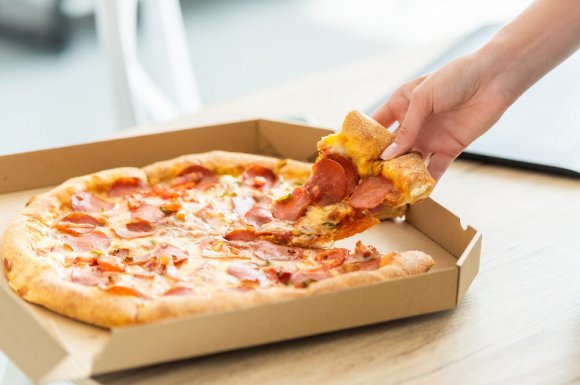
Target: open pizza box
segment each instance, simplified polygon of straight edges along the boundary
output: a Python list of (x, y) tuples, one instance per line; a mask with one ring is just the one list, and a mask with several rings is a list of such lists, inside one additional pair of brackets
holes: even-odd
[[(107, 330), (72, 320), (22, 300), (9, 289), (4, 274), (0, 274), (0, 348), (33, 382), (42, 383), (56, 380), (85, 378), (98, 374), (258, 345), (455, 308), (462, 299), (478, 271), (482, 235), (471, 227), (462, 227), (459, 218), (431, 199), (427, 199), (411, 208), (403, 221), (384, 222), (363, 233), (338, 243), (352, 248), (358, 239), (386, 252), (392, 250), (420, 250), (432, 255), (437, 265), (427, 274), (293, 300), (215, 314), (167, 320), (151, 324), (118, 328)], [(5, 156), (0, 157), (0, 228), (2, 232), (11, 219), (21, 210), (30, 197), (71, 177), (119, 166), (139, 166), (189, 153), (203, 152), (215, 149), (263, 154), (278, 157), (313, 161), (316, 156), (316, 142), (330, 130), (268, 120), (252, 120), (205, 127), (193, 128)]]

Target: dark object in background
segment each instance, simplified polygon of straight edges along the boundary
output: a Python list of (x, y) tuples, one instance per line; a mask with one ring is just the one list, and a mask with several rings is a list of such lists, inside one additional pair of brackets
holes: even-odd
[(60, 50), (64, 48), (68, 40), (68, 24), (66, 16), (62, 13), (62, 0), (0, 0), (0, 35), (32, 45), (44, 47), (53, 50)]

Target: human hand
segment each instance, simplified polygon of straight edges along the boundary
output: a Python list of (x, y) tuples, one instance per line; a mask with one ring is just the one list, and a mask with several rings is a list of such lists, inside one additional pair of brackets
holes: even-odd
[(394, 142), (382, 154), (383, 160), (391, 159), (413, 150), (421, 153), (428, 164), (428, 168), (434, 179), (438, 180), (454, 160), (467, 146), (484, 133), (494, 124), (517, 97), (497, 76), (496, 65), (490, 59), (489, 55), (485, 56), (474, 53), (455, 60), (429, 75), (421, 77), (403, 85), (375, 113), (373, 117), (386, 128), (399, 121)]

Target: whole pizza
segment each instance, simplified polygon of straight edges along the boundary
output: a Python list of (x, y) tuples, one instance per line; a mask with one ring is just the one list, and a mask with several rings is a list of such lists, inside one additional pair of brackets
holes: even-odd
[(410, 153), (390, 161), (379, 161), (380, 152), (393, 140), (391, 133), (358, 111), (348, 114), (340, 132), (323, 138), (318, 144), (319, 156), (315, 164), (248, 154), (217, 151), (184, 156), (139, 168), (117, 168), (71, 179), (48, 192), (32, 198), (24, 210), (9, 226), (4, 234), (2, 250), (3, 266), (10, 285), (22, 298), (73, 318), (104, 327), (142, 323), (189, 314), (205, 314), (275, 302), (427, 272), (435, 264), (431, 257), (419, 251), (378, 250), (359, 241), (353, 251), (334, 246), (334, 241), (357, 234), (382, 220), (403, 215), (408, 205), (428, 196), (435, 183), (428, 173), (419, 154)]

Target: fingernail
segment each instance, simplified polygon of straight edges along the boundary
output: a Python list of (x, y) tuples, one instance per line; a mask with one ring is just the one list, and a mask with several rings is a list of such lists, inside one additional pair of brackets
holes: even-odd
[(388, 146), (387, 147), (383, 152), (381, 155), (381, 159), (386, 160), (390, 160), (393, 156), (398, 148), (398, 147), (397, 143), (394, 143), (394, 142)]

